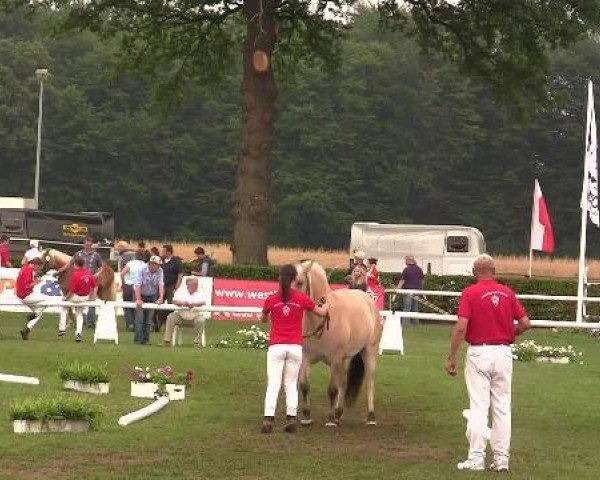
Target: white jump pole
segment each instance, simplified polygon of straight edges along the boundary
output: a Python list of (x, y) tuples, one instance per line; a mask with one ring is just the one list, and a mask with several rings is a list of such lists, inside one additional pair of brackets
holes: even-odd
[(162, 396), (148, 406), (123, 416), (118, 420), (118, 425), (125, 426), (143, 419), (159, 411), (165, 407), (169, 402), (169, 396)]
[(39, 379), (35, 377), (23, 376), (8, 374), (0, 374), (0, 381), (4, 382), (24, 384), (39, 385), (40, 383)]

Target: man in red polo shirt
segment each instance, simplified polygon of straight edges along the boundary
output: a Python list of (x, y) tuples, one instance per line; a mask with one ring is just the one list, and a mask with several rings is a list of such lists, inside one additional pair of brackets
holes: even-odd
[(28, 317), (28, 321), (26, 325), (20, 332), (23, 340), (27, 340), (30, 332), (40, 319), (45, 308), (38, 305), (45, 301), (45, 297), (39, 293), (34, 292), (34, 288), (40, 280), (40, 276), (43, 266), (42, 258), (36, 257), (21, 267), (16, 280), (16, 295), (32, 312)]
[[(470, 403), (470, 415), (468, 428), (470, 445), (468, 459), (457, 464), (459, 470), (485, 470), (486, 438), (484, 433), (487, 426), (490, 407), (492, 415), (492, 425), (491, 444), (494, 456), (494, 461), (490, 468), (497, 471), (508, 471), (511, 430), (512, 344), (517, 336), (530, 328), (530, 322), (525, 311), (512, 290), (494, 280), (494, 260), (488, 255), (481, 255), (475, 260), (473, 271), (477, 283), (464, 289), (459, 304), (457, 324), (453, 330), (450, 351), (446, 364), (446, 372), (452, 376), (456, 375), (456, 355), (463, 340), (470, 344), (465, 362), (465, 377)], [(515, 328), (514, 320), (519, 321)]]
[[(70, 279), (69, 290), (64, 297), (64, 301), (70, 301), (75, 303), (91, 301), (96, 299), (97, 283), (95, 277), (91, 272), (85, 268), (85, 259), (81, 256), (75, 258), (73, 264), (75, 266)], [(76, 341), (80, 342), (82, 338), (83, 324), (83, 307), (75, 307), (76, 313)], [(66, 315), (61, 315), (59, 325), (59, 336), (64, 336), (66, 329)]]

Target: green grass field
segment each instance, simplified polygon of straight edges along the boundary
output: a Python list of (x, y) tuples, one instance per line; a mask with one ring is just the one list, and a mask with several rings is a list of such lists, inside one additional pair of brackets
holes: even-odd
[[(319, 366), (313, 370), (313, 412), (317, 423), (292, 436), (279, 431), (269, 436), (259, 434), (265, 381), (265, 352), (232, 349), (192, 348), (189, 330), (183, 347), (171, 348), (132, 345), (132, 333), (122, 333), (120, 345), (93, 345), (89, 331), (81, 345), (74, 342), (71, 330), (68, 338), (56, 338), (57, 317), (45, 316), (26, 343), (20, 339), (23, 314), (0, 314), (0, 372), (39, 376), (42, 386), (0, 384), (0, 479), (279, 479), (441, 479), (494, 477), (503, 474), (457, 472), (454, 465), (466, 455), (465, 425), (460, 412), (468, 405), (463, 378), (449, 379), (442, 370), (450, 332), (449, 327), (435, 326), (405, 328), (406, 356), (386, 355), (381, 358), (377, 384), (378, 427), (368, 427), (362, 422), (365, 414), (364, 397), (345, 417), (340, 429), (327, 429), (321, 425), (326, 412), (326, 368)], [(516, 364), (513, 386), (513, 452), (510, 479), (596, 479), (600, 477), (600, 399), (600, 342), (584, 334), (543, 332), (527, 334), (541, 343), (570, 344), (584, 352), (585, 365)], [(60, 391), (57, 369), (60, 361), (76, 359), (107, 365), (111, 376), (111, 394), (101, 397), (88, 397), (103, 406), (105, 414), (96, 431), (88, 434), (14, 435), (8, 416), (10, 400)], [(118, 417), (148, 403), (145, 399), (130, 398), (126, 366), (167, 364), (179, 369), (193, 368), (198, 379), (184, 402), (174, 402), (154, 416), (125, 428), (117, 425)], [(213, 321), (207, 327), (209, 342), (237, 328), (239, 324)], [(161, 338), (153, 333), (154, 344)]]

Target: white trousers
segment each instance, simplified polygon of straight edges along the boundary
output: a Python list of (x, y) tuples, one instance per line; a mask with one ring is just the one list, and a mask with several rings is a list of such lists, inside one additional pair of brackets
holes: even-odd
[[(82, 335), (83, 329), (83, 309), (86, 307), (74, 307), (76, 314), (76, 335)], [(60, 314), (59, 327), (59, 331), (66, 331), (67, 325), (67, 308), (62, 308)], [(74, 303), (86, 302), (89, 301), (89, 296), (72, 295), (72, 297), (68, 300)]]
[(469, 458), (473, 459), (484, 458), (487, 440), (485, 433), (488, 425), (488, 416), (491, 409), (492, 428), (490, 441), (495, 459), (508, 459), (509, 455), (511, 434), (511, 386), (513, 365), (511, 347), (503, 345), (491, 345), (489, 346), (472, 346), (468, 348), (465, 366), (465, 376), (470, 402), (470, 416), (467, 430), (469, 438)]
[(298, 404), (298, 393), (297, 384), (302, 358), (302, 345), (278, 344), (269, 347), (267, 355), (267, 371), (268, 383), (265, 398), (265, 402), (264, 417), (274, 417), (283, 374), (283, 379), (286, 398), (286, 411), (288, 416), (296, 416)]
[(47, 297), (35, 292), (22, 299), (21, 298), (22, 303), (28, 307), (35, 316), (32, 320), (29, 321), (26, 325), (28, 329), (32, 329), (37, 323), (41, 318), (42, 314), (45, 309), (41, 304), (45, 303)]

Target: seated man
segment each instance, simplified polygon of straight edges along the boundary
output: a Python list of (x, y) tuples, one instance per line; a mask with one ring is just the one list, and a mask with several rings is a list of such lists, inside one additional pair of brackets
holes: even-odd
[(173, 331), (175, 326), (190, 326), (195, 328), (195, 338), (194, 343), (200, 343), (200, 338), (204, 328), (205, 318), (204, 313), (192, 309), (195, 307), (199, 307), (206, 304), (206, 298), (203, 292), (198, 289), (198, 278), (191, 277), (186, 279), (186, 285), (175, 292), (173, 299), (173, 304), (186, 308), (174, 311), (167, 316), (165, 332), (163, 343), (168, 346), (171, 342)]
[(41, 258), (35, 257), (28, 263), (22, 266), (19, 272), (16, 282), (16, 296), (33, 312), (27, 316), (28, 321), (26, 325), (20, 332), (23, 340), (27, 340), (30, 332), (40, 319), (45, 307), (39, 305), (45, 302), (45, 297), (39, 293), (34, 292), (35, 285), (41, 281), (41, 274), (43, 266), (43, 262)]
[[(80, 256), (74, 258), (74, 270), (72, 273), (69, 286), (69, 290), (64, 297), (64, 301), (70, 301), (76, 303), (91, 301), (96, 300), (97, 284), (95, 277), (89, 270), (85, 268), (85, 259)], [(76, 307), (76, 341), (80, 342), (82, 338), (83, 324), (83, 307)], [(66, 329), (66, 313), (60, 315), (59, 336), (64, 336)]]

